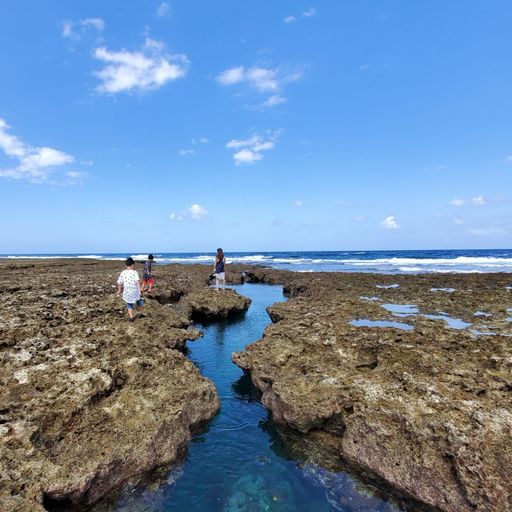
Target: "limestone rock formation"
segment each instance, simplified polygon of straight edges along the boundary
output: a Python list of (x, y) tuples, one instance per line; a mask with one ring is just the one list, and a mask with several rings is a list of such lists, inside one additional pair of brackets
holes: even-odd
[(211, 288), (189, 293), (182, 301), (183, 307), (191, 318), (198, 321), (204, 320), (209, 321), (216, 319), (230, 317), (242, 314), (250, 307), (251, 300), (230, 289), (216, 289)]
[[(120, 269), (112, 263), (65, 261), (40, 262), (34, 265), (0, 263), (0, 287), (3, 303), (0, 325), (0, 510), (52, 510), (58, 503), (91, 504), (101, 499), (122, 484), (157, 467), (171, 463), (182, 457), (193, 431), (214, 416), (220, 405), (215, 388), (178, 349), (183, 348), (187, 340), (197, 339), (201, 333), (190, 326), (190, 320), (168, 305), (148, 300), (145, 309), (146, 318), (137, 318), (134, 323), (127, 322), (125, 305), (115, 294), (115, 280)], [(188, 278), (204, 284), (204, 277), (191, 273)]]
[[(233, 356), (234, 362), (250, 374), (255, 385), (263, 392), (262, 403), (272, 411), (275, 420), (311, 436), (334, 452), (346, 466), (417, 505), (412, 510), (456, 512), (512, 511), (512, 361), (511, 324), (506, 320), (512, 297), (506, 286), (512, 280), (508, 275), (455, 276), (311, 275), (286, 276), (286, 286), (296, 298), (274, 306), (268, 311), (275, 323), (267, 328), (262, 339)], [(414, 329), (359, 327), (350, 324), (353, 319), (384, 320), (406, 324)], [(390, 304), (417, 308), (417, 313), (398, 316), (385, 309)], [(467, 321), (463, 329), (450, 328), (446, 317)], [(478, 309), (490, 316), (475, 315)], [(267, 276), (272, 271), (255, 270)]]

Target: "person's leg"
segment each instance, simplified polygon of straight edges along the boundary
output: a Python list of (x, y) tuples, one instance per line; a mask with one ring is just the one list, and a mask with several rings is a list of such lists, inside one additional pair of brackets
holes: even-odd
[(134, 304), (128, 303), (127, 304), (128, 313), (129, 317), (129, 320), (133, 321), (134, 320), (133, 305)]
[(223, 288), (225, 287), (225, 274), (224, 272), (220, 274), (219, 279), (220, 282)]
[(154, 278), (152, 276), (149, 280), (149, 288), (148, 293), (152, 293), (154, 288), (155, 282)]
[(137, 308), (140, 313), (140, 318), (145, 318), (145, 316), (143, 312), (143, 309), (144, 303), (142, 299), (139, 299), (136, 304), (137, 304)]

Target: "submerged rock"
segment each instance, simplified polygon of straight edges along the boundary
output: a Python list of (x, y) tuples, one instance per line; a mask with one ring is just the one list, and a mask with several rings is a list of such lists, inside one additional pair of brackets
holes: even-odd
[(226, 318), (242, 314), (248, 309), (251, 303), (250, 299), (239, 294), (233, 290), (229, 289), (217, 289), (210, 288), (190, 293), (182, 300), (182, 306), (193, 320), (198, 321), (204, 320), (209, 321), (221, 318)]
[[(392, 320), (397, 318), (376, 303), (360, 300), (384, 281), (383, 276), (326, 274), (286, 276), (289, 290), (305, 290), (289, 302), (274, 305), (268, 312), (275, 323), (266, 329), (263, 339), (248, 346), (245, 351), (233, 355), (233, 361), (251, 375), (253, 382), (263, 393), (262, 402), (273, 414), (275, 420), (303, 433), (309, 433), (356, 473), (414, 504), (412, 510), (458, 512), (512, 510), (512, 393), (512, 347), (504, 319), (510, 299), (503, 285), (508, 277), (499, 275), (463, 276), (392, 276), (401, 287), (380, 289), (386, 303), (416, 304), (422, 314), (443, 313), (467, 320), (468, 326), (458, 331), (447, 327), (444, 321), (415, 314), (402, 319), (415, 328), (407, 332), (392, 328), (356, 327), (349, 324), (355, 318)], [(479, 325), (493, 329), (495, 336), (475, 336), (468, 327), (477, 308), (489, 311), (494, 316), (478, 319)], [(432, 293), (431, 287), (449, 287), (457, 290), (449, 294)]]

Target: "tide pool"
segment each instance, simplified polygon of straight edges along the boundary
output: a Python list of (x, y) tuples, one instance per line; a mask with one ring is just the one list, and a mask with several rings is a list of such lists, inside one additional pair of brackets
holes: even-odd
[(203, 326), (204, 338), (189, 344), (187, 355), (198, 367), (203, 375), (213, 380), (221, 399), (221, 410), (203, 431), (194, 437), (183, 463), (168, 474), (159, 485), (125, 489), (114, 508), (116, 512), (150, 512), (191, 511), (226, 512), (245, 511), (328, 512), (333, 511), (398, 512), (399, 508), (375, 495), (353, 477), (342, 472), (332, 472), (320, 467), (303, 457), (299, 460), (294, 457), (267, 411), (259, 401), (260, 394), (250, 381), (231, 360), (231, 354), (242, 349), (249, 343), (261, 338), (264, 328), (271, 322), (265, 308), (283, 299), (282, 287), (252, 284), (233, 287), (241, 294), (251, 298), (253, 302), (245, 316), (233, 321), (225, 321)]

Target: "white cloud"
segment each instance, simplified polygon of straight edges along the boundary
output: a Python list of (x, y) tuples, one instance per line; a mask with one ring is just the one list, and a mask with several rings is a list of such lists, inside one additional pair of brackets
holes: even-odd
[(260, 93), (270, 95), (264, 103), (259, 107), (269, 108), (287, 101), (281, 94), (281, 91), (288, 83), (299, 80), (303, 75), (302, 70), (298, 70), (288, 73), (284, 73), (278, 68), (274, 68), (259, 66), (254, 66), (247, 69), (243, 65), (225, 70), (215, 78), (221, 85), (228, 86), (236, 84), (245, 84)]
[(79, 164), (90, 166), (92, 166), (94, 162), (91, 160), (83, 160), (79, 162), (81, 163)]
[(464, 221), (458, 218), (454, 218), (453, 221), (453, 223), (457, 225), (461, 225), (464, 224)]
[(208, 210), (204, 207), (198, 204), (192, 204), (191, 206), (179, 212), (174, 212), (169, 215), (169, 219), (173, 221), (182, 221), (188, 219), (186, 218), (191, 218), (196, 221), (199, 221), (209, 214)]
[(195, 139), (195, 138), (191, 140), (191, 143), (195, 145), (200, 144), (207, 144), (211, 141), (206, 137), (201, 137), (197, 139)]
[(353, 219), (354, 221), (359, 222), (364, 222), (366, 220), (366, 216), (361, 215), (359, 216), (355, 216)]
[(393, 216), (388, 216), (388, 217), (384, 219), (381, 223), (381, 224), (384, 228), (392, 230), (399, 229), (400, 227), (396, 221), (395, 217)]
[(100, 31), (104, 30), (105, 26), (105, 21), (101, 18), (87, 18), (85, 19), (84, 19), (79, 22), (81, 26), (86, 27), (92, 27)]
[(474, 205), (478, 205), (478, 206), (487, 204), (486, 203), (486, 201), (483, 196), (478, 196), (471, 198), (471, 203)]
[(80, 40), (88, 28), (93, 28), (100, 32), (104, 30), (105, 26), (105, 21), (101, 18), (96, 17), (92, 18), (88, 18), (82, 19), (78, 21), (64, 20), (62, 24), (62, 36), (69, 39)]
[(502, 228), (491, 228), (487, 229), (474, 229), (469, 231), (468, 233), (472, 235), (486, 237), (490, 237), (495, 236), (499, 237), (504, 236), (508, 234), (507, 230), (506, 230)]
[(508, 156), (505, 158), (505, 162), (506, 161), (510, 163), (512, 163), (512, 155)]
[(352, 205), (352, 203), (348, 201), (337, 201), (336, 204), (336, 206), (341, 207), (351, 207)]
[(302, 13), (302, 17), (314, 17), (316, 14), (316, 9), (312, 7)]
[(292, 202), (292, 205), (297, 207), (301, 207), (303, 206), (303, 202), (301, 200), (297, 200)]
[(158, 41), (147, 38), (141, 51), (130, 52), (126, 50), (116, 51), (111, 51), (104, 47), (95, 48), (93, 56), (97, 59), (105, 63), (105, 67), (94, 74), (102, 81), (95, 89), (103, 93), (115, 93), (129, 91), (145, 91), (157, 89), (169, 82), (185, 76), (189, 62), (185, 55), (169, 55), (165, 53), (165, 45)]
[(50, 147), (33, 147), (24, 143), (16, 137), (8, 133), (9, 125), (0, 117), (0, 147), (7, 156), (17, 160), (17, 165), (11, 168), (4, 169), (0, 169), (0, 177), (4, 177), (14, 179), (26, 179), (32, 182), (37, 183), (45, 181), (51, 173), (52, 168), (62, 166), (74, 162), (75, 158), (68, 154)]
[(297, 18), (295, 16), (291, 15), (286, 17), (283, 19), (283, 22), (287, 24), (296, 22), (297, 20)]
[(275, 131), (269, 133), (268, 137), (264, 138), (256, 134), (245, 140), (240, 140), (234, 139), (226, 143), (226, 148), (234, 150), (233, 158), (236, 165), (247, 164), (252, 164), (264, 158), (262, 152), (274, 149), (276, 141), (281, 132), (279, 131)]
[(236, 67), (228, 69), (224, 71), (217, 77), (217, 81), (223, 85), (230, 85), (234, 84), (239, 83), (245, 80), (245, 71), (243, 66), (239, 66), (241, 67)]
[(78, 179), (80, 179), (85, 177), (89, 174), (87, 172), (79, 171), (69, 171), (65, 173), (69, 178)]
[(488, 201), (482, 196), (480, 195), (476, 196), (469, 199), (455, 198), (450, 202), (451, 205), (456, 206), (462, 206), (470, 204), (476, 206), (482, 206), (486, 205)]
[(188, 210), (193, 219), (198, 221), (202, 219), (205, 216), (209, 214), (209, 212), (202, 206), (198, 204), (192, 204), (194, 205), (190, 206)]
[(157, 9), (156, 14), (157, 17), (164, 17), (170, 14), (170, 5), (166, 2), (162, 2)]
[(191, 155), (195, 153), (195, 151), (191, 149), (181, 149), (178, 154), (180, 156), (184, 156)]
[(271, 108), (277, 105), (282, 104), (287, 102), (287, 99), (278, 94), (277, 94), (269, 96), (266, 101), (261, 104), (261, 107), (266, 108)]

